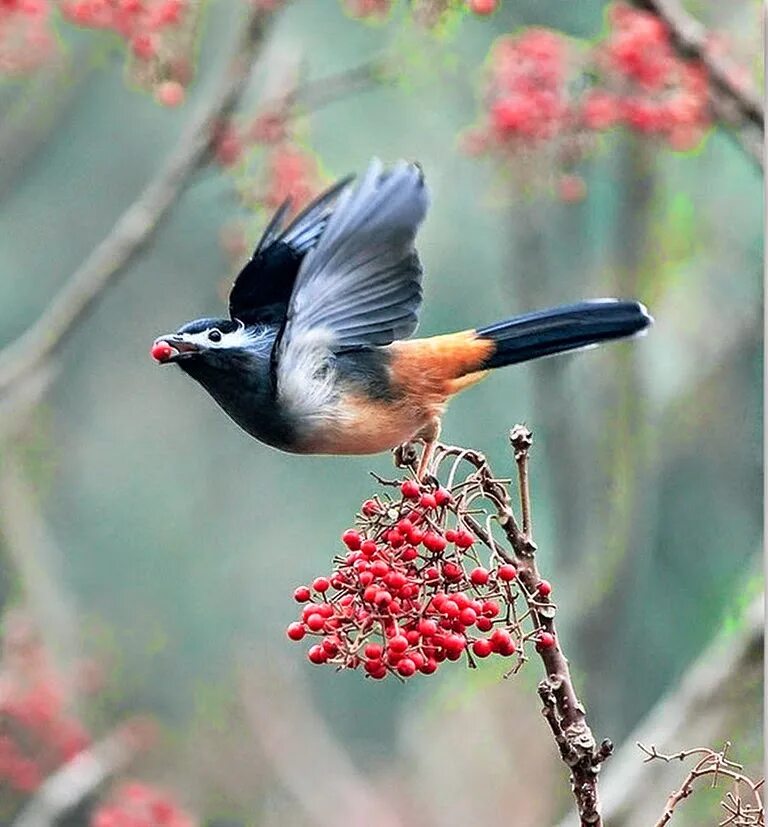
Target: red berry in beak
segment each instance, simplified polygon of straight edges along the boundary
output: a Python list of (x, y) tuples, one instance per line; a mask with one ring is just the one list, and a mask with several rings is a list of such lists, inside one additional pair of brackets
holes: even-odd
[(159, 363), (167, 362), (177, 351), (169, 344), (163, 341), (159, 341), (154, 343), (151, 349), (151, 356)]

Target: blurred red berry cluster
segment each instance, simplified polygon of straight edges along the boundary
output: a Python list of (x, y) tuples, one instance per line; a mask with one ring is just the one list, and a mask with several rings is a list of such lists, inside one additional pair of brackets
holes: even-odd
[(56, 40), (52, 29), (54, 11), (59, 10), (64, 19), (76, 26), (115, 32), (126, 42), (133, 60), (131, 74), (135, 82), (154, 90), (157, 100), (167, 106), (176, 106), (183, 102), (185, 86), (191, 81), (193, 70), (192, 60), (194, 4), (186, 0), (49, 0), (1, 0), (0, 5), (0, 73), (19, 73), (32, 71), (51, 59), (56, 52)]
[(55, 42), (50, 27), (52, 4), (49, 0), (1, 0), (0, 5), (0, 74), (20, 74), (30, 72), (47, 62), (55, 51)]
[(0, 789), (4, 786), (19, 793), (32, 793), (47, 775), (90, 744), (90, 736), (72, 713), (65, 684), (51, 664), (48, 654), (34, 628), (21, 614), (8, 614), (4, 621), (4, 632), (0, 670)]
[[(554, 154), (562, 169), (574, 165), (590, 147), (589, 135), (621, 125), (639, 134), (660, 137), (676, 150), (690, 149), (698, 143), (709, 126), (707, 75), (702, 65), (682, 60), (673, 51), (667, 26), (654, 15), (617, 2), (609, 9), (607, 34), (584, 52), (562, 34), (544, 29), (531, 28), (499, 39), (491, 51), (482, 123), (464, 135), (464, 149), (471, 154), (489, 154), (509, 162), (520, 156), (530, 159), (532, 151), (545, 150), (548, 158)], [(564, 201), (580, 200), (584, 193), (583, 181), (569, 174), (558, 185), (559, 194)]]
[(186, 85), (190, 82), (193, 72), (191, 55), (192, 43), (193, 3), (183, 0), (60, 0), (61, 11), (65, 18), (77, 26), (112, 31), (124, 39), (133, 58), (132, 74), (135, 81), (147, 88), (154, 89), (156, 100), (166, 106), (178, 106), (184, 101)]
[(90, 827), (194, 827), (198, 823), (179, 806), (169, 794), (158, 788), (142, 782), (132, 781), (121, 785), (114, 791), (107, 801), (95, 809), (90, 820)]
[[(239, 122), (230, 121), (221, 125), (215, 135), (213, 147), (215, 159), (221, 166), (232, 169), (238, 183), (238, 191), (244, 204), (248, 209), (272, 212), (286, 201), (290, 201), (290, 215), (295, 214), (320, 191), (323, 182), (316, 156), (296, 138), (296, 113), (288, 104), (269, 108)], [(239, 267), (248, 250), (245, 228), (239, 223), (224, 227), (220, 237), (221, 246), (234, 267)]]
[[(72, 678), (65, 677), (54, 667), (49, 652), (35, 626), (24, 612), (12, 609), (2, 617), (3, 636), (0, 654), (0, 823), (10, 823), (13, 816), (48, 778), (65, 764), (93, 745), (92, 737), (75, 713), (74, 707), (79, 695), (98, 692), (103, 687), (103, 672), (92, 663), (83, 664)], [(197, 823), (181, 810), (168, 794), (138, 782), (122, 783), (106, 804), (96, 806), (89, 818), (90, 827), (193, 827)], [(150, 720), (134, 716), (113, 731), (132, 756), (145, 749), (154, 741), (155, 728)]]
[(515, 567), (489, 552), (483, 560), (467, 520), (467, 505), (460, 486), (453, 490), (408, 479), (401, 483), (398, 497), (378, 496), (363, 503), (356, 528), (347, 530), (341, 538), (347, 553), (334, 559), (334, 572), (294, 591), (295, 600), (304, 604), (300, 619), (287, 627), (288, 638), (297, 642), (308, 636), (318, 639), (307, 652), (312, 664), (330, 664), (342, 668), (363, 668), (371, 678), (382, 679), (391, 673), (407, 679), (418, 672), (429, 676), (446, 660), (485, 658), (491, 655), (523, 657), (522, 645), (527, 637), (535, 637), (538, 645), (555, 645), (534, 629), (526, 636), (516, 613), (515, 603), (521, 592)]

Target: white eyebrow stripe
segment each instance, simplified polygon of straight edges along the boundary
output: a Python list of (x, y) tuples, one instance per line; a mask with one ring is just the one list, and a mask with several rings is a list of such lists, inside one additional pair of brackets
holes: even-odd
[(219, 328), (212, 328), (201, 332), (180, 334), (184, 340), (196, 345), (211, 349), (246, 348), (258, 347), (261, 342), (268, 339), (269, 328), (265, 326), (257, 328), (247, 328), (241, 323), (236, 330), (226, 333), (222, 332), (221, 340), (217, 342), (210, 339), (208, 335), (211, 330)]

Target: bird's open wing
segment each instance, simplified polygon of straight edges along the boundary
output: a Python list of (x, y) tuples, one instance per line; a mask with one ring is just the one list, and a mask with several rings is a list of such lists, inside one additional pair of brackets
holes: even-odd
[(352, 178), (348, 177), (341, 180), (323, 193), (284, 228), (284, 223), (291, 204), (287, 201), (277, 210), (267, 226), (251, 258), (235, 279), (229, 298), (230, 316), (248, 325), (283, 321), (300, 266), (308, 251), (317, 244), (327, 225), (340, 192), (351, 182)]
[(427, 211), (428, 195), (420, 167), (402, 162), (386, 172), (378, 160), (374, 160), (358, 184), (342, 192), (318, 244), (304, 258), (295, 283), (277, 356), (279, 362), (295, 350), (303, 350), (308, 340), (324, 339), (332, 350), (387, 344), (410, 335), (415, 330), (422, 296), (421, 284), (422, 268), (414, 246), (416, 233)]

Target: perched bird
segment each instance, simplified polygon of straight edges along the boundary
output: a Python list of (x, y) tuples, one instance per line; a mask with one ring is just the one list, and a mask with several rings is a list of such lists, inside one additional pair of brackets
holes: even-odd
[(229, 299), (229, 318), (203, 318), (156, 339), (150, 353), (160, 364), (174, 363), (203, 386), (231, 418), (250, 435), (281, 450), (298, 453), (372, 454), (415, 439), (425, 441), (419, 476), (427, 470), (446, 403), (452, 395), (476, 383), (493, 369), (640, 333), (653, 321), (639, 302), (601, 299), (524, 314), (492, 325), (429, 338), (407, 339), (415, 330), (422, 298), (422, 267), (414, 244), (430, 200), (420, 166), (402, 162), (387, 170), (375, 159), (359, 182), (341, 180), (284, 227), (288, 203), (275, 212), (251, 258), (234, 282)]

